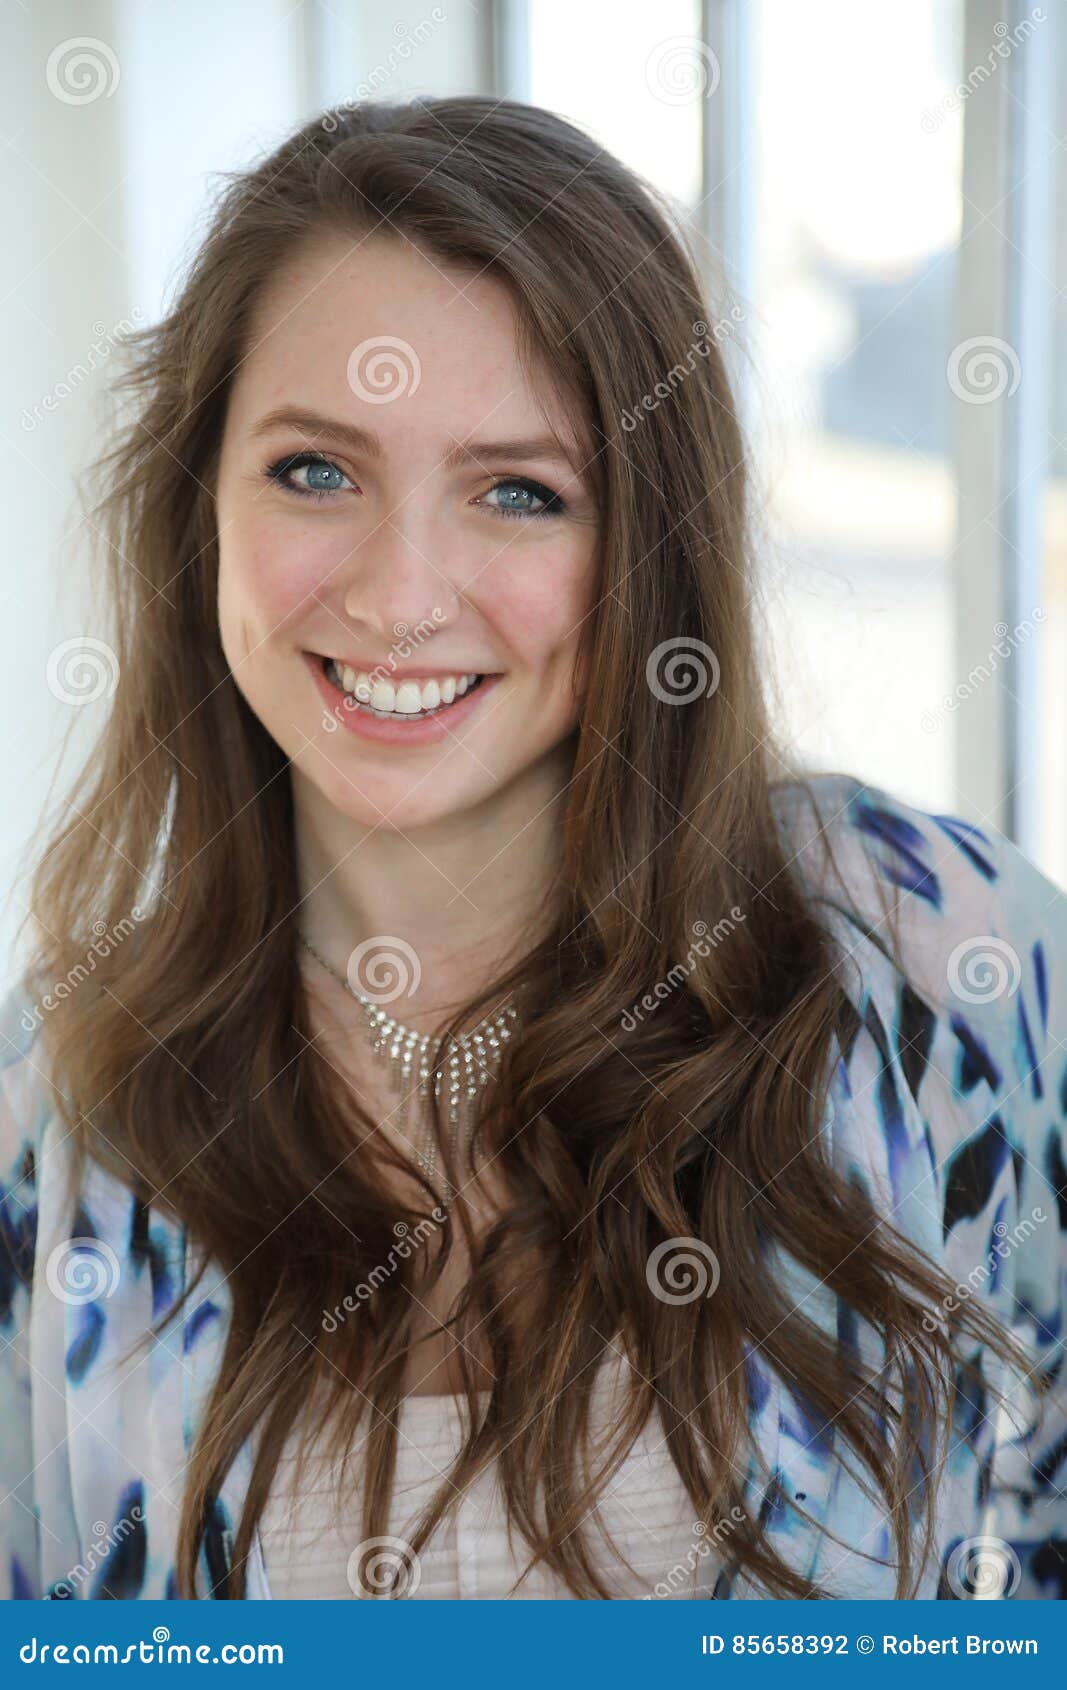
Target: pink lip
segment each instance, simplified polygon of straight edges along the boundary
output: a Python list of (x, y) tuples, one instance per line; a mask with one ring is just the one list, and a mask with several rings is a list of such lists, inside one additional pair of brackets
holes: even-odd
[(474, 689), (455, 702), (439, 715), (415, 719), (390, 721), (373, 716), (354, 700), (348, 701), (324, 676), (321, 657), (305, 651), (303, 656), (328, 714), (352, 733), (364, 739), (390, 745), (422, 745), (435, 743), (454, 734), (479, 706), (482, 700), (502, 676), (489, 675)]

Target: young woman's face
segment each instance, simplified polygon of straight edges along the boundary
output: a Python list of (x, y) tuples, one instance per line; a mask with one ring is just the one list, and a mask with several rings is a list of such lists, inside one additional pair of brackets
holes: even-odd
[[(426, 823), (489, 800), (516, 778), (544, 766), (577, 724), (577, 640), (593, 601), (597, 526), (587, 447), (546, 383), (533, 389), (519, 362), (512, 305), (499, 281), (443, 267), (401, 240), (376, 235), (362, 244), (322, 235), (278, 275), (262, 303), (229, 403), (217, 485), (220, 635), (236, 684), (295, 768), (341, 811), (366, 825)], [(471, 674), (486, 678), (463, 694), (459, 682)], [(342, 687), (322, 663), (337, 659)]]

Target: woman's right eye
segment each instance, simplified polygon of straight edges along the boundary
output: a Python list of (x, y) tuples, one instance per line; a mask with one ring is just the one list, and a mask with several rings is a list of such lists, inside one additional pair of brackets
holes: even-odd
[[(326, 458), (314, 453), (300, 453), (283, 458), (268, 466), (265, 473), (268, 480), (301, 497), (324, 498), (352, 486), (343, 472)], [(291, 475), (300, 470), (308, 471), (308, 483), (303, 485), (292, 480)]]

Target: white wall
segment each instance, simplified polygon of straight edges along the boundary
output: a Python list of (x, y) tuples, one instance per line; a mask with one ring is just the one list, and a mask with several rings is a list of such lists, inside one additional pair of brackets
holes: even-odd
[[(0, 155), (9, 236), (0, 255), (5, 403), (3, 423), (3, 507), (8, 520), (0, 580), (4, 785), (8, 797), (0, 821), (0, 875), (8, 892), (2, 912), (5, 967), (24, 904), (25, 887), (17, 877), (17, 853), (33, 838), (60, 736), (71, 723), (84, 730), (95, 706), (78, 710), (60, 703), (47, 686), (47, 658), (58, 641), (88, 632), (82, 607), (85, 562), (79, 562), (73, 476), (93, 445), (92, 407), (106, 369), (109, 332), (133, 307), (124, 246), (123, 165), (119, 135), (119, 85), (88, 103), (73, 103), (52, 90), (66, 87), (60, 68), (48, 82), (49, 55), (64, 40), (92, 34), (109, 44), (115, 33), (110, 6), (52, 0), (31, 10), (7, 7), (0, 16), (0, 66), (6, 143)], [(109, 59), (96, 51), (106, 82), (113, 80)], [(82, 87), (76, 74), (68, 93)]]

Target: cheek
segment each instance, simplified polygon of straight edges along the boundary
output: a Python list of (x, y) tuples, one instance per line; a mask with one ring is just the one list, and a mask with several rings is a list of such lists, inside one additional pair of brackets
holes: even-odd
[(219, 610), (221, 626), (238, 622), (253, 625), (260, 640), (284, 634), (288, 626), (306, 618), (314, 606), (314, 594), (323, 587), (337, 561), (323, 545), (321, 535), (312, 538), (296, 529), (284, 533), (276, 525), (245, 523), (231, 527), (220, 539)]
[(549, 671), (553, 665), (569, 663), (580, 634), (582, 622), (592, 604), (594, 587), (592, 557), (585, 552), (568, 552), (567, 556), (534, 555), (531, 547), (531, 558), (515, 560), (506, 573), (494, 578), (484, 612), (503, 634), (509, 650), (516, 655), (522, 667), (535, 671)]

